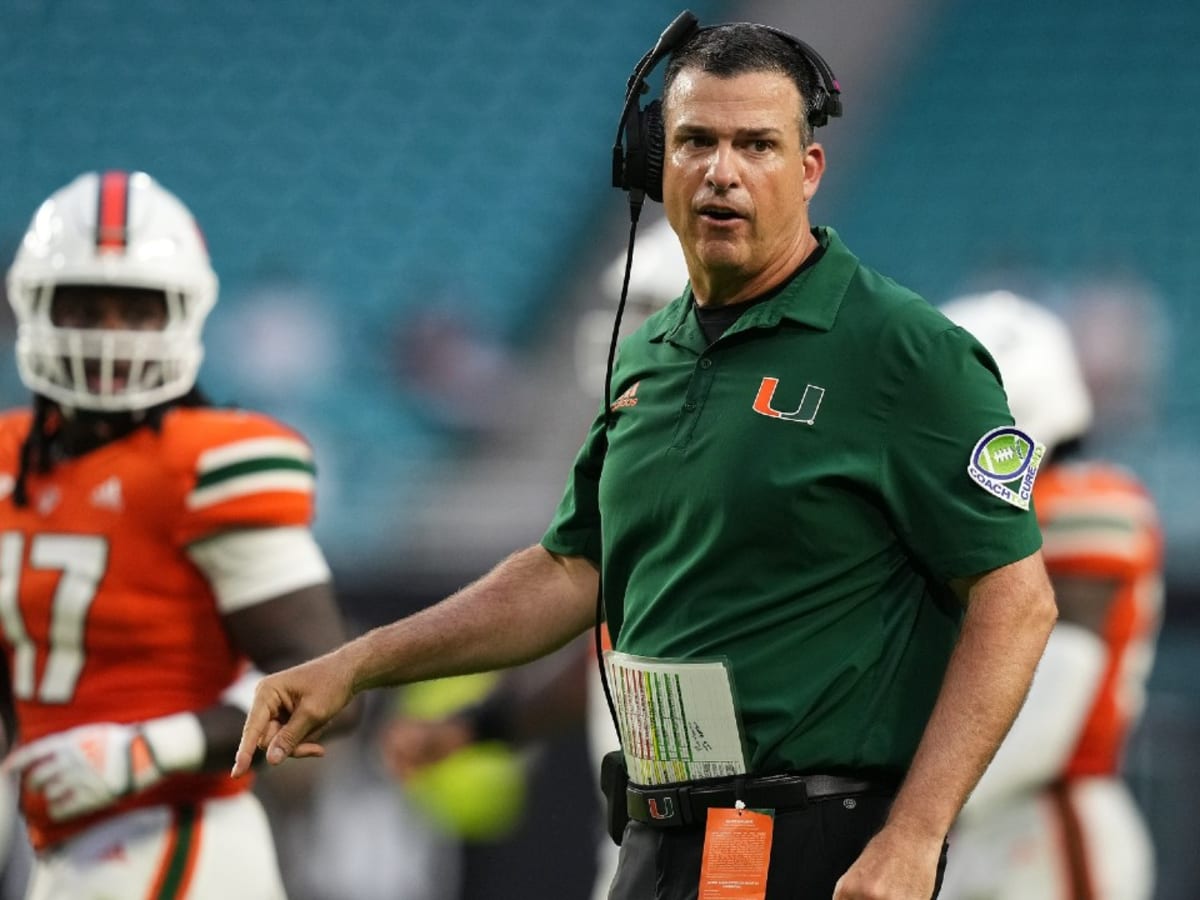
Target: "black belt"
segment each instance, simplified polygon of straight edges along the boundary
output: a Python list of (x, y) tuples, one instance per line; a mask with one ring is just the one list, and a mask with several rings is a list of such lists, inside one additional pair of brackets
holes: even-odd
[(630, 819), (663, 828), (704, 824), (707, 810), (712, 807), (733, 808), (739, 798), (749, 808), (790, 809), (803, 807), (812, 802), (836, 797), (872, 793), (895, 794), (895, 784), (831, 775), (772, 775), (743, 778), (740, 785), (734, 780), (698, 781), (660, 786), (629, 785), (626, 792), (627, 808)]

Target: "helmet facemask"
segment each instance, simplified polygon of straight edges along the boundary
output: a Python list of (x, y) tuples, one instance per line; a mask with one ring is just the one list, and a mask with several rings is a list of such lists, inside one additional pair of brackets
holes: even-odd
[[(65, 408), (106, 412), (132, 411), (149, 408), (184, 395), (194, 384), (203, 356), (200, 332), (204, 317), (188, 314), (188, 298), (182, 290), (161, 291), (150, 289), (41, 284), (32, 287), (25, 302), (29, 315), (19, 324), (16, 354), (21, 378), (30, 389)], [(160, 321), (152, 328), (78, 327), (78, 316), (68, 325), (55, 312), (55, 293), (78, 287), (118, 295), (123, 293), (156, 295), (161, 305)]]

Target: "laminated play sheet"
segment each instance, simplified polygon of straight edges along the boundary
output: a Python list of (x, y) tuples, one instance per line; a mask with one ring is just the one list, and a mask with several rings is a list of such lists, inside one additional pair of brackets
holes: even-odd
[(605, 652), (605, 665), (617, 715), (630, 781), (636, 784), (653, 785), (743, 774), (747, 772), (741, 732), (728, 666), (724, 660), (686, 662), (639, 657), (615, 651)]

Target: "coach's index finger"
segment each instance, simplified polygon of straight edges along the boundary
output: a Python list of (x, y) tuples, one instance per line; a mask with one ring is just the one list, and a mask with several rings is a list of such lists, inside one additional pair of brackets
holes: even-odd
[(235, 778), (240, 777), (250, 770), (255, 751), (265, 745), (265, 738), (268, 727), (274, 717), (267, 706), (256, 698), (248, 714), (235, 755), (235, 760), (230, 775)]

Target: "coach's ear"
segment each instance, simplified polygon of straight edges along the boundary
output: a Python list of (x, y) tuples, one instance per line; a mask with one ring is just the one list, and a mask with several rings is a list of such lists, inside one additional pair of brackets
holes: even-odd
[(814, 142), (808, 145), (804, 152), (804, 178), (802, 190), (804, 202), (808, 202), (814, 197), (818, 190), (825, 170), (826, 161), (822, 145)]

